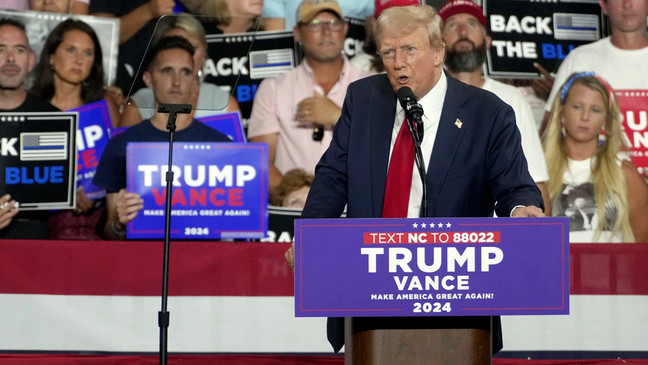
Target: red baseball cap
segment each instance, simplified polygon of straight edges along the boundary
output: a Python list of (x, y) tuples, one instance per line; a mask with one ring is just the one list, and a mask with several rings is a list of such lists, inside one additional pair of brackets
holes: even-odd
[(444, 22), (449, 18), (454, 15), (460, 13), (465, 13), (469, 14), (473, 16), (488, 30), (487, 22), (483, 12), (482, 8), (472, 1), (470, 0), (453, 0), (448, 2), (439, 9), (438, 13)]
[(375, 0), (375, 10), (374, 14), (376, 18), (386, 9), (397, 6), (401, 6), (420, 5), (420, 0)]

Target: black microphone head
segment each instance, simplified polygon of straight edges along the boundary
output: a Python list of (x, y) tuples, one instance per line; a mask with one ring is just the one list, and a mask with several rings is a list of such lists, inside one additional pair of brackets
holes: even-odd
[(408, 110), (407, 105), (414, 103), (417, 103), (417, 100), (415, 95), (414, 95), (412, 90), (408, 86), (404, 86), (397, 90), (397, 96), (401, 105), (403, 109)]
[(401, 105), (405, 112), (408, 119), (411, 120), (420, 120), (423, 115), (423, 110), (420, 104), (417, 103), (416, 97), (411, 89), (411, 88), (404, 86), (397, 90), (397, 96)]

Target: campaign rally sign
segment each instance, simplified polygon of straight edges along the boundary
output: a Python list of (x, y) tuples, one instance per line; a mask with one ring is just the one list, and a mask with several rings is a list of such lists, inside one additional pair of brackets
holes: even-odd
[(77, 152), (78, 156), (77, 167), (77, 187), (83, 187), (86, 196), (91, 200), (101, 199), (106, 195), (105, 190), (92, 184), (92, 179), (95, 175), (96, 169), (104, 149), (109, 140), (110, 136), (108, 131), (112, 128), (112, 124), (106, 101), (102, 99), (96, 102), (88, 104), (72, 110), (78, 112), (79, 117), (77, 135)]
[(239, 112), (233, 112), (196, 119), (212, 128), (217, 130), (231, 138), (233, 142), (239, 142), (243, 143), (246, 142), (240, 118)]
[(533, 66), (535, 61), (551, 72), (555, 72), (563, 60), (571, 50), (579, 46), (596, 40), (606, 35), (607, 31), (603, 15), (597, 1), (585, 0), (551, 2), (547, 1), (520, 0), (483, 0), (483, 7), (488, 23), (492, 44), (487, 53), (487, 74), (496, 77), (523, 78), (536, 78), (540, 76)]
[[(171, 204), (172, 205), (170, 238), (183, 239), (259, 238), (265, 236), (267, 230), (268, 160), (266, 143), (233, 143), (193, 142), (189, 143), (173, 143), (173, 166), (174, 178)], [(168, 169), (168, 143), (129, 143), (127, 147), (127, 191), (140, 194), (144, 202), (144, 208), (135, 219), (127, 224), (127, 238), (163, 238), (165, 225), (166, 187), (166, 173)]]
[(371, 317), (376, 316), (455, 316), (521, 314), (569, 314), (569, 256), (568, 217), (555, 218), (428, 218), (406, 219), (323, 219), (295, 221), (295, 316)]
[(207, 35), (207, 58), (203, 67), (204, 81), (213, 83), (225, 88), (233, 88), (232, 93), (239, 105), (242, 117), (245, 121), (250, 116), (253, 100), (258, 86), (264, 78), (278, 76), (290, 70), (300, 62), (297, 44), (291, 31), (282, 32), (261, 32), (251, 33)]
[(626, 152), (637, 167), (640, 173), (645, 176), (648, 172), (648, 90), (615, 90), (616, 95), (620, 106), (623, 117), (623, 125), (629, 146), (629, 150)]
[(74, 209), (76, 194), (76, 148), (77, 112), (54, 112), (52, 113), (0, 113), (0, 190), (2, 194), (8, 193), (18, 203), (21, 210)]

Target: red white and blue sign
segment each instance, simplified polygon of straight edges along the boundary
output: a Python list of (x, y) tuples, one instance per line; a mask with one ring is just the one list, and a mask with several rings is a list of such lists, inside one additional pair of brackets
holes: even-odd
[[(170, 237), (177, 239), (262, 238), (267, 232), (268, 161), (266, 144), (256, 143), (239, 144), (235, 143), (186, 142), (173, 144), (173, 166), (174, 178), (171, 202), (172, 207)], [(138, 193), (144, 201), (144, 208), (127, 226), (127, 238), (132, 239), (164, 238), (166, 195), (166, 173), (168, 169), (168, 143), (129, 143), (127, 149), (127, 191)]]
[(295, 316), (310, 317), (331, 316), (335, 317), (516, 315), (547, 314), (569, 314), (569, 253), (568, 218), (428, 218), (406, 219), (341, 219), (295, 220)]
[(85, 194), (89, 199), (94, 200), (101, 198), (105, 196), (105, 190), (92, 184), (92, 180), (95, 174), (98, 163), (103, 151), (109, 140), (110, 136), (108, 131), (112, 128), (112, 124), (106, 101), (102, 100), (82, 106), (71, 111), (77, 111), (79, 116), (77, 135), (77, 187), (83, 187)]
[(244, 135), (239, 112), (230, 112), (206, 117), (198, 118), (197, 119), (206, 125), (221, 132), (229, 137), (234, 142), (246, 142)]

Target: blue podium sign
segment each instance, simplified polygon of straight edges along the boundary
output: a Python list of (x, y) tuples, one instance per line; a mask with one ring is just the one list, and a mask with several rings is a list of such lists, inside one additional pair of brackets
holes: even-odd
[[(182, 239), (261, 238), (267, 233), (267, 182), (268, 172), (267, 145), (259, 143), (239, 143), (180, 142), (174, 143), (173, 160), (174, 181), (171, 202), (171, 238)], [(127, 147), (127, 191), (138, 193), (144, 201), (144, 209), (139, 212), (136, 218), (127, 224), (127, 238), (164, 238), (166, 195), (166, 174), (168, 167), (168, 143), (129, 143)]]
[(295, 316), (315, 317), (436, 316), (511, 315), (569, 314), (569, 223), (567, 218), (428, 218), (406, 219), (341, 219), (295, 220)]

